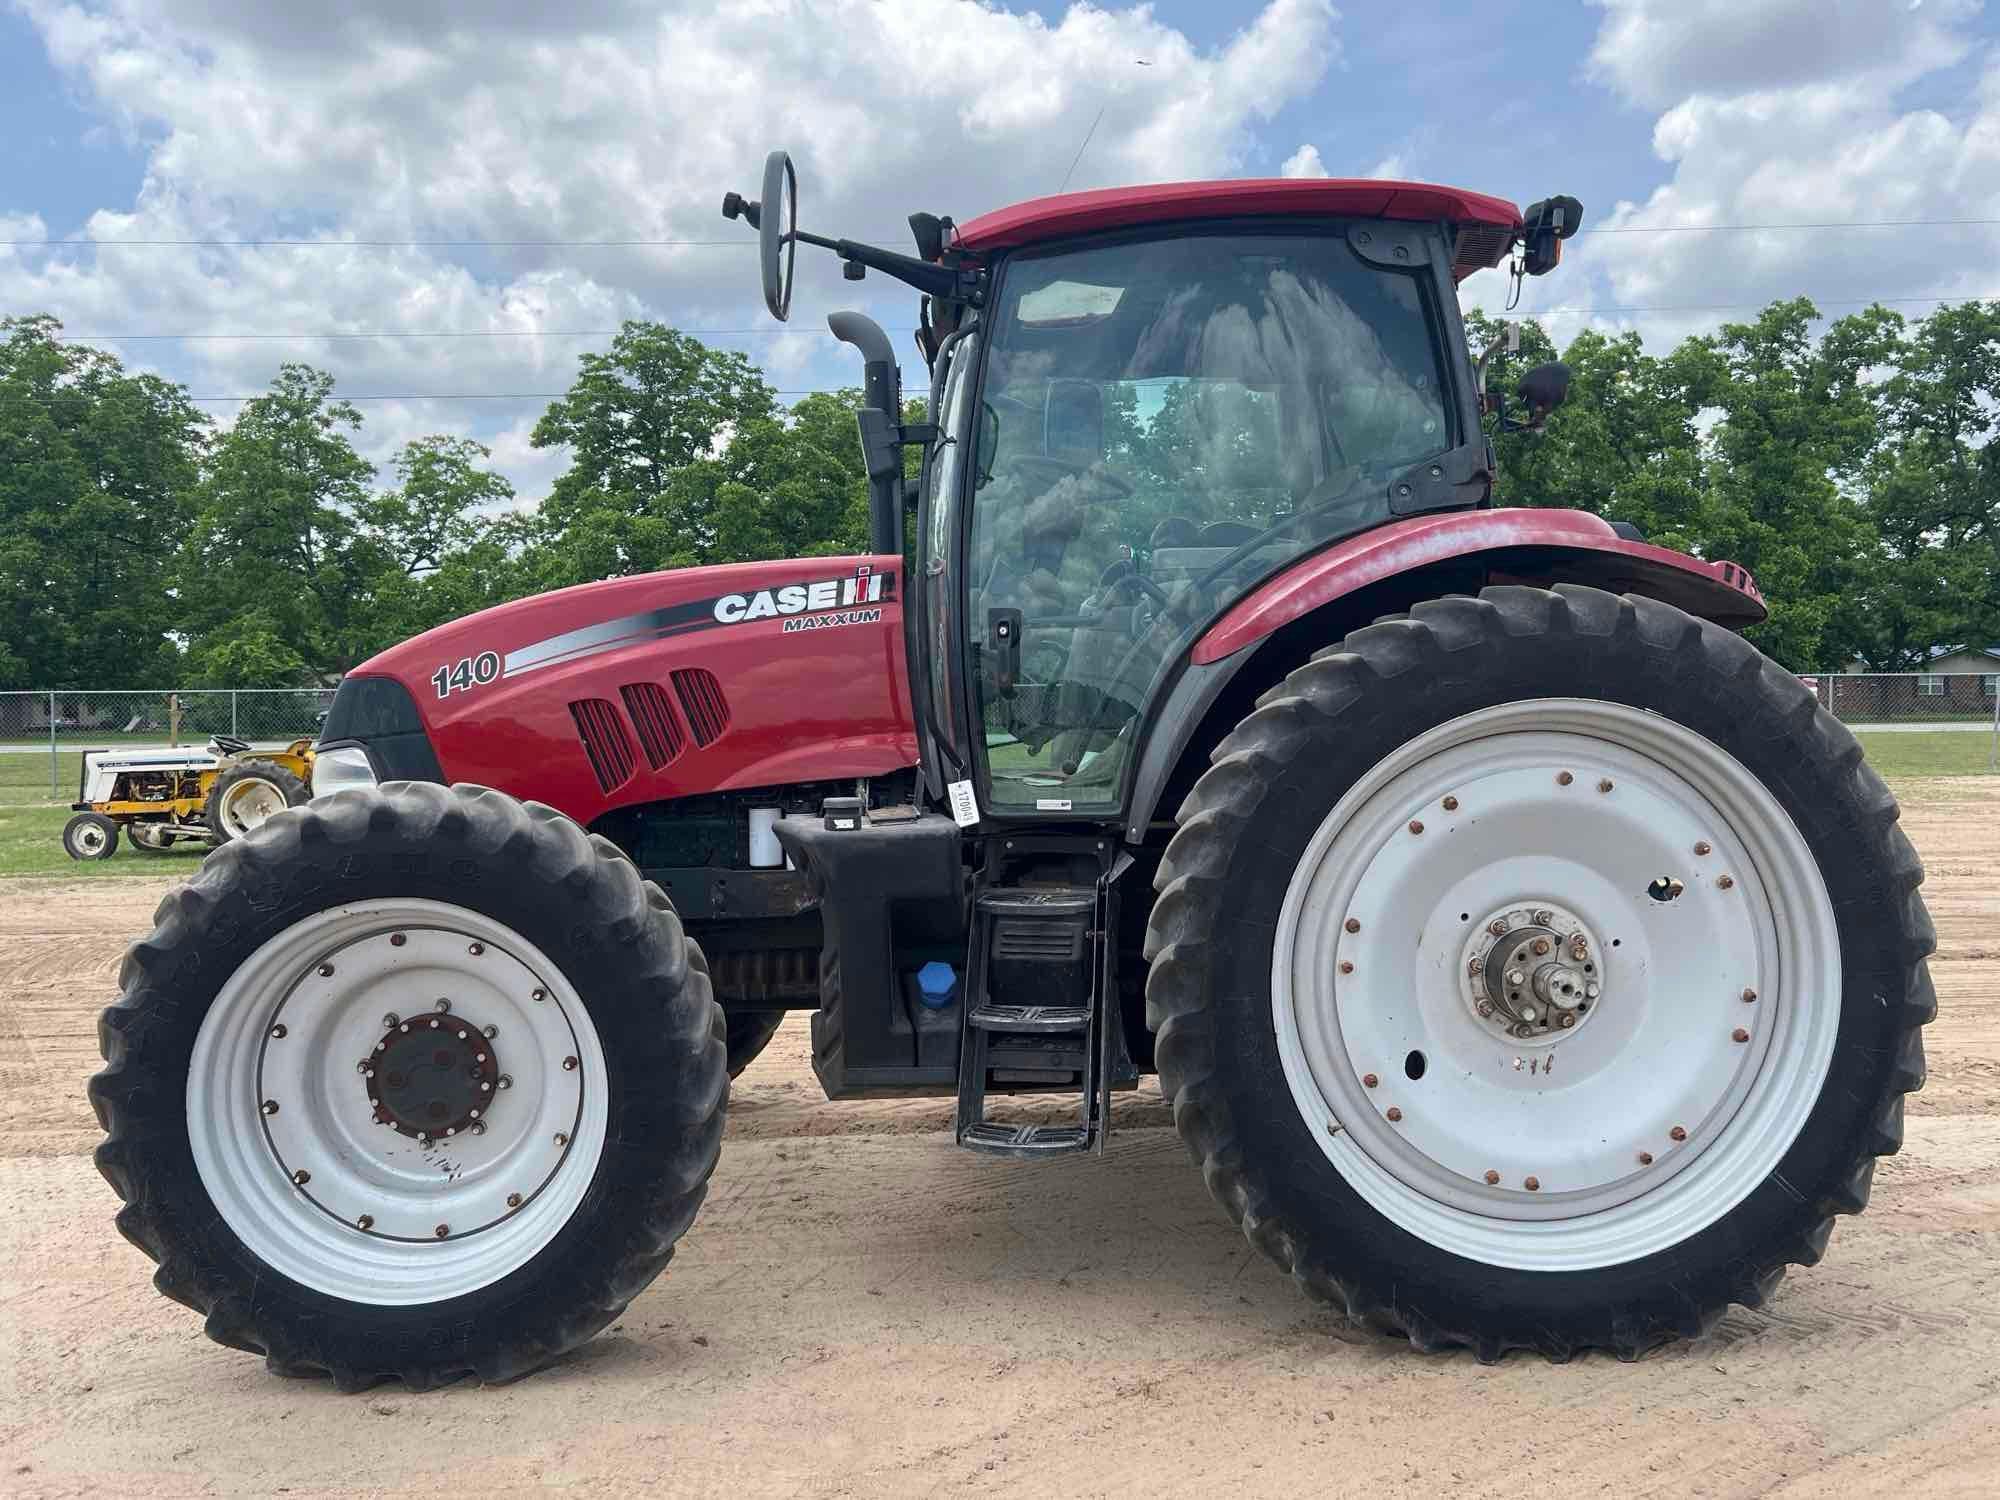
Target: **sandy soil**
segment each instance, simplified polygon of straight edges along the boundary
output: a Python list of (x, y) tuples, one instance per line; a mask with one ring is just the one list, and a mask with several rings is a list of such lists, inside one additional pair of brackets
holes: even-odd
[(948, 1146), (943, 1101), (832, 1106), (818, 1099), (797, 1020), (738, 1084), (717, 1186), (668, 1275), (636, 1301), (619, 1327), (555, 1368), (508, 1388), (345, 1398), (208, 1343), (192, 1315), (151, 1292), (146, 1261), (111, 1230), (114, 1200), (86, 1156), (96, 1134), (81, 1089), (95, 1063), (94, 1014), (163, 886), (149, 882), (0, 884), (0, 1411), (0, 1493), (505, 1495), (533, 1489), (878, 1495), (995, 1488), (1027, 1494), (1277, 1493), (1823, 1495), (2000, 1493), (2000, 781), (1906, 784), (1906, 821), (1928, 863), (1942, 1015), (1928, 1035), (1931, 1086), (1911, 1103), (1907, 1149), (1879, 1170), (1873, 1210), (1840, 1226), (1825, 1264), (1794, 1276), (1765, 1312), (1733, 1312), (1710, 1339), (1626, 1367), (1598, 1357), (1555, 1368), (1519, 1356), (1495, 1367), (1341, 1339), (1214, 1209), (1151, 1089), (1122, 1101), (1108, 1157), (1026, 1165), (978, 1159)]

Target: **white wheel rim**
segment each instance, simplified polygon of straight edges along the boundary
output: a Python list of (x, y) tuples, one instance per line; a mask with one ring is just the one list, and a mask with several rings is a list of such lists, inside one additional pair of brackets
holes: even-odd
[[(1816, 860), (1784, 808), (1749, 771), (1711, 742), (1672, 720), (1614, 703), (1555, 698), (1496, 706), (1437, 727), (1383, 759), (1341, 799), (1312, 839), (1286, 891), (1274, 945), (1272, 991), (1279, 1053), (1294, 1101), (1333, 1165), (1370, 1206), (1434, 1246), (1482, 1263), (1543, 1272), (1620, 1264), (1678, 1244), (1727, 1213), (1770, 1174), (1803, 1127), (1829, 1068), (1841, 1007), (1838, 932)], [(1602, 963), (1603, 996), (1572, 1030), (1526, 1041), (1476, 1014), (1466, 958), (1489, 916), (1525, 905), (1573, 914)], [(1647, 889), (1659, 875), (1682, 881), (1680, 895), (1659, 901)], [(1410, 1078), (1405, 1062), (1421, 1053), (1421, 1076)]]
[(97, 824), (84, 824), (73, 833), (73, 840), (79, 852), (89, 856), (94, 856), (102, 852), (108, 844), (108, 838), (104, 829)]
[(242, 836), (288, 806), (281, 789), (272, 782), (260, 777), (248, 777), (236, 782), (226, 789), (223, 796), (221, 815), (224, 826), (234, 836)]
[[(382, 900), (334, 908), (306, 918), (264, 944), (230, 976), (203, 1019), (192, 1056), (187, 1093), (188, 1130), (197, 1170), (221, 1217), (248, 1248), (283, 1277), (329, 1295), (365, 1304), (423, 1305), (478, 1290), (530, 1262), (570, 1220), (593, 1179), (606, 1136), (608, 1075), (597, 1033), (571, 984), (546, 956), (510, 928), (466, 908), (425, 900)], [(376, 1058), (389, 1013), (400, 1017), (395, 1033), (439, 1019), (439, 1046), (478, 1046), (487, 1026), (496, 1029), (486, 1053), (512, 1086), (493, 1089), (480, 1129), (424, 1142), (377, 1122), (362, 1061)], [(462, 1043), (444, 1025), (472, 1032)]]

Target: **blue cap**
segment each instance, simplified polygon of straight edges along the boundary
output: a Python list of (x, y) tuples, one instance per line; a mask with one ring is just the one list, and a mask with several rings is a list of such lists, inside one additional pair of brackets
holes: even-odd
[(930, 961), (917, 970), (917, 979), (921, 1002), (928, 1008), (941, 1009), (950, 1004), (957, 982), (957, 972), (950, 964), (940, 961)]

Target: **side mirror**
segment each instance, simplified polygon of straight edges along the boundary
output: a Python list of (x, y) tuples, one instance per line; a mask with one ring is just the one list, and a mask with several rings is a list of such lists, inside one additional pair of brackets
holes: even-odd
[(762, 194), (757, 219), (764, 297), (769, 311), (780, 322), (788, 319), (796, 250), (797, 177), (787, 152), (771, 151), (766, 161)]
[(1530, 410), (1526, 426), (1538, 430), (1554, 410), (1566, 402), (1572, 374), (1567, 366), (1559, 362), (1550, 362), (1535, 367), (1524, 374), (1517, 387), (1517, 394)]

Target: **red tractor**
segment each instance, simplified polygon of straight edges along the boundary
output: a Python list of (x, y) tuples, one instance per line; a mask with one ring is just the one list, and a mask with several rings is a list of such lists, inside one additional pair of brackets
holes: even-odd
[[(1344, 1319), (1430, 1348), (1640, 1354), (1767, 1297), (1789, 1263), (1813, 1264), (1901, 1136), (1902, 1095), (1921, 1085), (1933, 933), (1895, 803), (1848, 732), (1737, 632), (1765, 614), (1752, 578), (1578, 511), (1494, 508), (1490, 425), (1538, 427), (1567, 391), (1561, 366), (1531, 371), (1511, 414), (1468, 351), (1454, 287), (1479, 267), (1550, 270), (1580, 208), (1383, 181), (1230, 181), (1066, 194), (953, 224), (914, 215), (915, 257), (798, 230), (790, 160), (772, 155), (761, 201), (724, 203), (758, 230), (767, 303), (783, 319), (800, 243), (917, 289), (933, 420), (909, 425), (887, 338), (856, 313), (829, 320), (864, 358), (872, 552), (612, 579), (487, 610), (390, 649), (346, 678), (323, 726), (311, 800), (211, 855), (127, 956), (90, 1093), (108, 1135), (96, 1155), (165, 1294), (205, 1314), (210, 1337), (348, 1387), (515, 1378), (603, 1329), (666, 1265), (716, 1167), (729, 1082), (789, 1008), (812, 1010), (813, 1064), (829, 1098), (955, 1094), (960, 1146), (1025, 1159), (1102, 1149), (1112, 1095), (1153, 1072), (1215, 1197), (1254, 1243)], [(996, 1095), (1065, 1093), (1073, 1108), (1023, 1124)]]

